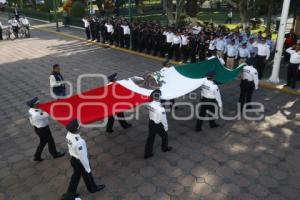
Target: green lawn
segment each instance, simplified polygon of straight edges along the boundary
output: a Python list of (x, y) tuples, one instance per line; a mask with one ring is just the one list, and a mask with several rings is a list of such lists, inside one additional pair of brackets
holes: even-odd
[[(197, 20), (198, 19), (202, 21), (211, 21), (218, 24), (224, 24), (227, 18), (227, 11), (214, 11), (205, 10), (198, 12), (197, 16)], [(238, 12), (233, 12), (233, 23), (236, 23), (241, 21), (240, 16)]]

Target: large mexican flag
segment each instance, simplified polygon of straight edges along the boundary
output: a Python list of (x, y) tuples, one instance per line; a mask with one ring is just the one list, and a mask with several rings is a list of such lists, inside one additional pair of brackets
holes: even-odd
[(199, 63), (168, 67), (155, 72), (146, 74), (144, 77), (133, 77), (105, 85), (71, 97), (40, 104), (40, 108), (62, 124), (66, 125), (71, 121), (76, 118), (83, 124), (87, 124), (104, 119), (117, 113), (132, 109), (151, 100), (149, 96), (155, 88), (159, 88), (162, 92), (162, 99), (168, 100), (183, 96), (195, 90), (200, 87), (205, 79), (207, 72), (211, 71), (215, 71), (216, 73), (215, 81), (219, 84), (224, 84), (233, 81), (239, 74), (243, 66), (240, 66), (233, 70), (229, 70), (222, 65), (217, 58)]

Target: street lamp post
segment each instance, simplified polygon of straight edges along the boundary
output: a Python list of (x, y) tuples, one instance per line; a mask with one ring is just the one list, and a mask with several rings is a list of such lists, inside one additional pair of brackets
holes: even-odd
[(56, 31), (59, 32), (60, 32), (58, 21), (57, 16), (57, 9), (56, 0), (53, 0), (53, 4), (54, 18), (56, 25)]
[[(131, 25), (132, 19), (132, 5), (131, 0), (127, 0), (129, 1), (129, 5), (127, 6), (129, 6), (128, 10), (129, 20), (130, 25)], [(132, 49), (132, 30), (130, 30), (130, 49)]]

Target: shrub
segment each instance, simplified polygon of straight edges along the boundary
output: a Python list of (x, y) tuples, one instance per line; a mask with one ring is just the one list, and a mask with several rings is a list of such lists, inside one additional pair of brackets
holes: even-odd
[(76, 1), (74, 2), (73, 2), (70, 14), (73, 17), (83, 17), (85, 14), (85, 4), (81, 3), (83, 2)]

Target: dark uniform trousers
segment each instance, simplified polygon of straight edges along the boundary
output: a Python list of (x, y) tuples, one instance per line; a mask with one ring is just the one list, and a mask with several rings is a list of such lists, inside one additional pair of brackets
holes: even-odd
[(58, 153), (56, 149), (55, 143), (50, 130), (49, 126), (45, 126), (47, 127), (40, 128), (34, 127), (35, 133), (39, 136), (40, 142), (37, 148), (34, 156), (36, 159), (40, 159), (43, 150), (47, 143), (48, 145), (48, 149), (50, 153), (54, 158)]
[(299, 64), (295, 64), (289, 63), (288, 69), (287, 72), (287, 85), (293, 88), (297, 87), (296, 86), (297, 77), (298, 73)]
[(258, 78), (261, 80), (262, 79), (265, 66), (266, 63), (265, 59), (266, 61), (266, 56), (259, 56), (258, 54), (257, 59), (257, 64)]
[(75, 195), (77, 190), (78, 185), (81, 177), (82, 176), (88, 190), (88, 191), (92, 193), (96, 191), (97, 187), (97, 186), (91, 173), (87, 173), (85, 169), (79, 159), (73, 157), (72, 156), (70, 162), (73, 169), (73, 173), (68, 187), (68, 193)]
[(2, 28), (0, 26), (0, 40), (3, 40), (2, 32)]
[[(205, 103), (211, 103), (215, 104), (217, 103), (216, 99), (210, 99), (203, 97), (202, 97), (201, 101), (202, 103), (203, 101), (204, 105), (201, 105), (199, 113), (199, 117), (203, 118), (208, 114), (210, 118), (211, 117), (212, 117), (211, 115), (207, 113), (207, 111), (212, 112), (210, 113), (215, 113), (215, 106), (211, 105), (206, 105)], [(203, 120), (201, 119), (197, 119), (196, 128), (196, 129), (200, 129), (202, 128)], [(215, 120), (213, 119), (209, 119), (210, 127), (212, 127), (216, 126)]]
[(113, 45), (113, 34), (112, 33), (108, 33), (107, 31), (107, 36), (106, 37), (109, 42), (110, 45)]
[(87, 40), (90, 40), (90, 28), (88, 27), (86, 27), (85, 30)]
[(182, 45), (181, 50), (182, 50), (183, 60), (185, 62), (187, 62), (189, 56), (188, 51), (188, 45)]
[[(124, 113), (119, 113), (115, 115), (118, 117), (118, 120), (120, 124), (123, 128), (128, 128), (130, 126), (126, 121), (124, 118), (125, 118)], [(108, 122), (106, 128), (107, 131), (112, 131), (113, 126), (115, 119), (115, 118), (116, 117), (112, 116), (108, 118)]]
[(13, 27), (13, 31), (14, 33), (16, 38), (18, 38), (18, 34), (19, 28), (18, 26), (13, 26), (12, 29)]
[(252, 95), (254, 91), (255, 87), (255, 85), (253, 81), (243, 80), (242, 79), (240, 86), (241, 89), (239, 101), (241, 105), (241, 108), (243, 108), (244, 104), (250, 102), (251, 102)]
[(124, 44), (126, 48), (129, 48), (130, 46), (130, 35), (129, 34), (125, 34), (124, 37)]
[(147, 156), (151, 155), (153, 152), (153, 147), (155, 139), (156, 134), (159, 134), (162, 139), (162, 143), (161, 147), (162, 151), (166, 151), (168, 148), (168, 135), (164, 128), (162, 123), (156, 124), (153, 120), (149, 120), (149, 134), (146, 142), (145, 151), (144, 155)]
[(180, 44), (174, 44), (173, 47), (175, 55), (175, 61), (179, 61), (180, 59)]
[(173, 57), (173, 50), (172, 43), (166, 43), (166, 47), (168, 55), (168, 59), (172, 59)]

